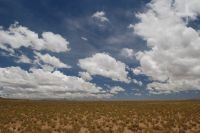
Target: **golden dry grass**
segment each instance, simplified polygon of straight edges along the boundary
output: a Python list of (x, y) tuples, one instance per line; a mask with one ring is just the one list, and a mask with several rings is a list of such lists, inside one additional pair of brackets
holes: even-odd
[(0, 133), (12, 133), (10, 132), (19, 133), (41, 133), (79, 133), (77, 132), (84, 133), (127, 133), (200, 133), (200, 101), (152, 101), (138, 102), (130, 101), (96, 102), (80, 102), (58, 101), (36, 101), (16, 100), (12, 100), (0, 99)]

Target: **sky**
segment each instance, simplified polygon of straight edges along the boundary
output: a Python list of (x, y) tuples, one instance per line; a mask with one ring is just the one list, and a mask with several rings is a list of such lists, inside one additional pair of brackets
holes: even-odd
[(107, 100), (160, 100), (183, 99), (200, 99), (200, 93), (200, 0), (106, 0), (14, 0), (0, 0), (0, 97), (8, 98), (27, 99), (58, 99)]

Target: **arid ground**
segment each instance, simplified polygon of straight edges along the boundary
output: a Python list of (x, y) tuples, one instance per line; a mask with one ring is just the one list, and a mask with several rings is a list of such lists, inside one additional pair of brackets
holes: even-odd
[(88, 133), (131, 133), (200, 133), (200, 101), (108, 101), (83, 102), (73, 101), (40, 101), (18, 100), (12, 100), (0, 99), (0, 133), (20, 133), (18, 132), (27, 133), (66, 133)]

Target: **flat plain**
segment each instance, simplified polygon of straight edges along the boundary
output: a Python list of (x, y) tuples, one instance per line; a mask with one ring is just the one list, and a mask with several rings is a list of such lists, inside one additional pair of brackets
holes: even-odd
[(0, 133), (200, 133), (200, 100), (180, 101), (44, 101), (18, 100), (0, 99)]

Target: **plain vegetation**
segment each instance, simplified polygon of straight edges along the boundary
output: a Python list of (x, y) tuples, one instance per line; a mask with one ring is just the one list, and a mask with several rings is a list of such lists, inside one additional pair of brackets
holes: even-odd
[(92, 102), (64, 101), (38, 101), (20, 100), (16, 100), (0, 99), (0, 133), (69, 133), (136, 133), (200, 133), (200, 101), (132, 101), (96, 101)]

